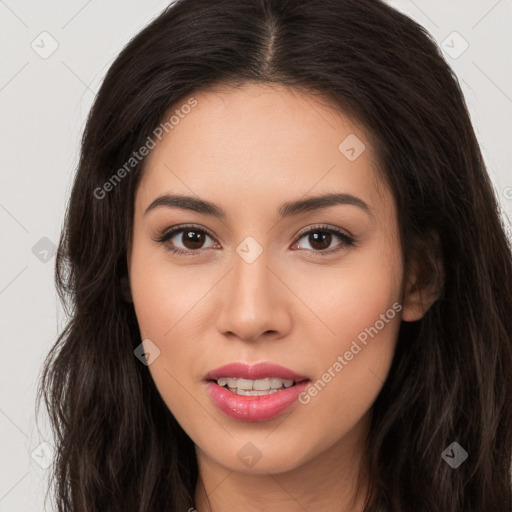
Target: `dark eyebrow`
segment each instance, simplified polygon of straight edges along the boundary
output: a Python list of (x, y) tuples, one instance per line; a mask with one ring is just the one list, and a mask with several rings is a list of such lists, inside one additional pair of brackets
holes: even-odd
[(360, 208), (373, 217), (372, 208), (365, 202), (361, 199), (353, 195), (344, 193), (332, 193), (323, 195), (315, 196), (295, 201), (284, 203), (279, 209), (279, 213), (280, 217), (287, 217), (337, 205), (352, 205)]
[[(313, 211), (336, 205), (352, 205), (361, 208), (368, 214), (373, 217), (372, 208), (361, 199), (350, 194), (342, 193), (332, 193), (284, 203), (279, 209), (279, 215), (281, 218), (288, 217)], [(219, 207), (211, 202), (190, 196), (165, 194), (155, 199), (146, 209), (144, 215), (156, 208), (161, 206), (174, 207), (216, 217), (220, 219), (226, 219), (226, 213)]]

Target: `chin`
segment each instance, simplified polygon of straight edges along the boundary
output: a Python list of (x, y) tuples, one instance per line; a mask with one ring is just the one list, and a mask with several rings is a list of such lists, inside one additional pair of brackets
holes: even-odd
[(213, 452), (208, 451), (208, 456), (218, 464), (231, 471), (248, 474), (278, 474), (294, 470), (306, 462), (307, 453), (305, 451), (304, 443), (299, 440), (278, 440), (278, 445), (263, 438), (259, 439), (255, 437), (251, 439), (244, 436), (242, 440), (233, 439), (223, 445), (217, 445)]

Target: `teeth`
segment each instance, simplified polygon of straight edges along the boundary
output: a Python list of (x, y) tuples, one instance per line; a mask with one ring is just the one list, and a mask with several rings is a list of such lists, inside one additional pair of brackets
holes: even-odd
[(272, 378), (271, 380), (270, 378), (270, 385), (273, 390), (282, 386), (287, 387), (289, 387), (293, 385), (293, 380), (289, 380), (276, 378)]
[(217, 380), (218, 385), (222, 386), (226, 386), (232, 391), (238, 394), (243, 395), (259, 396), (269, 394), (275, 392), (280, 389), (291, 387), (293, 384), (293, 380), (276, 378), (268, 378), (252, 380), (251, 379), (235, 378), (222, 377)]
[(262, 379), (254, 380), (252, 384), (252, 389), (255, 390), (269, 390), (271, 387), (270, 379), (268, 378), (264, 378), (266, 379)]
[(253, 381), (248, 379), (238, 379), (238, 382), (237, 387), (240, 391), (240, 389), (245, 390), (252, 390), (253, 388)]

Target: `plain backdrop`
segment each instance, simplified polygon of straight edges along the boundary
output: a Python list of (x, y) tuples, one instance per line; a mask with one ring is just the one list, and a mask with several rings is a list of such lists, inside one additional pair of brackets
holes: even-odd
[[(36, 424), (35, 394), (43, 360), (64, 324), (65, 317), (57, 298), (54, 283), (54, 255), (78, 158), (79, 142), (86, 117), (108, 67), (129, 39), (165, 8), (169, 2), (160, 0), (70, 0), (66, 2), (26, 0), (0, 0), (0, 220), (1, 250), (0, 285), (1, 338), (0, 377), (0, 512), (29, 512), (51, 510), (50, 503), (44, 508), (45, 487), (52, 455), (52, 435), (45, 415), (41, 414)], [(512, 58), (512, 0), (389, 0), (390, 4), (418, 21), (434, 36), (459, 78), (495, 189), (500, 201), (507, 232), (512, 233), (506, 214), (512, 219)]]

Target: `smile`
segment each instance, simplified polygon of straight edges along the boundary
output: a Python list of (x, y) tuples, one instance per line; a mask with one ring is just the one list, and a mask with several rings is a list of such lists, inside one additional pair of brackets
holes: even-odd
[(244, 362), (235, 362), (218, 368), (207, 373), (204, 378), (207, 393), (212, 402), (226, 415), (233, 419), (249, 422), (258, 422), (267, 421), (275, 418), (291, 407), (310, 382), (309, 378), (277, 364), (266, 362), (251, 365)]

